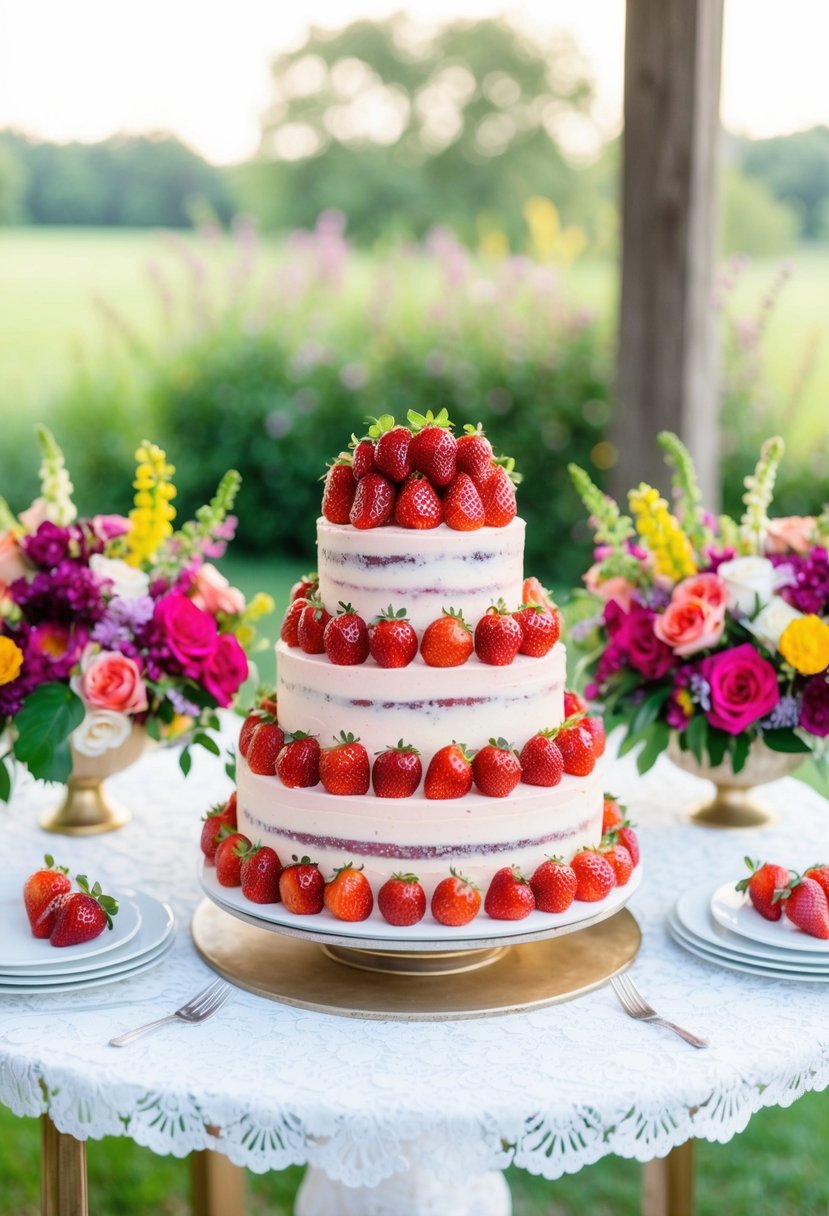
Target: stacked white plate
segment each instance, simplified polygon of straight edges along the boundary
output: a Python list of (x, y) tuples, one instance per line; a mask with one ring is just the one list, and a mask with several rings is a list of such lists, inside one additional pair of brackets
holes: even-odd
[(753, 908), (747, 895), (737, 891), (733, 881), (718, 887), (715, 891), (690, 889), (681, 896), (668, 917), (667, 926), (672, 937), (689, 952), (704, 960), (744, 973), (764, 977), (814, 983), (829, 982), (829, 941), (810, 936), (793, 925), (785, 915), (777, 922), (767, 921)]
[(0, 923), (4, 926), (0, 941), (0, 995), (27, 995), (64, 993), (96, 987), (139, 975), (159, 963), (172, 946), (174, 938), (174, 920), (171, 907), (147, 894), (126, 889), (111, 892), (119, 901), (119, 912), (113, 919), (113, 929), (86, 943), (60, 948), (52, 946), (48, 939), (37, 939), (32, 936), (22, 899), (22, 883), (6, 875), (0, 881)]

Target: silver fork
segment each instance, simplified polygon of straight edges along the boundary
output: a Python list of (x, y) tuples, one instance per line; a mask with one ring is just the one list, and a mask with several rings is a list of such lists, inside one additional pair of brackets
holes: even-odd
[(611, 984), (625, 1012), (634, 1019), (653, 1023), (671, 1030), (696, 1049), (708, 1047), (708, 1042), (681, 1027), (659, 1016), (653, 1008), (647, 1003), (630, 977), (625, 974), (611, 976)]
[(185, 1004), (171, 1014), (138, 1027), (110, 1040), (109, 1045), (117, 1047), (125, 1046), (141, 1035), (166, 1023), (177, 1021), (188, 1023), (199, 1023), (217, 1013), (226, 1003), (232, 994), (232, 987), (221, 979), (217, 979)]

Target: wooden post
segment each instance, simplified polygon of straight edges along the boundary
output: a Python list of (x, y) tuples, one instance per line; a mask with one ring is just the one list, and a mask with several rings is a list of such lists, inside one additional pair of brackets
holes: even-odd
[(689, 1140), (668, 1153), (666, 1157), (652, 1160), (643, 1166), (642, 1216), (693, 1216), (693, 1140)]
[(245, 1204), (245, 1170), (231, 1163), (226, 1156), (212, 1150), (200, 1150), (190, 1154), (191, 1204), (193, 1216), (243, 1216)]
[(678, 432), (696, 457), (705, 503), (718, 506), (718, 338), (712, 298), (718, 235), (717, 183), (723, 0), (626, 0), (622, 282), (619, 336), (617, 399), (613, 438), (619, 457), (612, 476), (614, 493), (620, 494), (643, 479), (665, 486), (665, 466), (655, 437), (662, 428)]
[(41, 1115), (41, 1216), (88, 1216), (88, 1197), (86, 1163), (86, 1143), (58, 1130), (47, 1114)]

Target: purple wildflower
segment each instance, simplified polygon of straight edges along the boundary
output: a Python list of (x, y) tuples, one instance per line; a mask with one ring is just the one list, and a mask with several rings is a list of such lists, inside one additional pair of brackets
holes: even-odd
[(706, 680), (702, 674), (696, 671), (691, 671), (688, 676), (687, 684), (688, 690), (692, 700), (705, 712), (709, 711), (711, 707), (711, 690), (710, 683)]
[(771, 712), (759, 725), (763, 730), (794, 728), (800, 723), (800, 701), (795, 695), (783, 695)]
[(777, 568), (786, 567), (786, 584), (780, 588), (781, 597), (792, 606), (803, 613), (822, 615), (829, 604), (829, 554), (824, 547), (816, 546), (806, 555), (773, 555), (770, 559)]
[(178, 689), (174, 687), (171, 687), (166, 690), (166, 696), (176, 713), (187, 717), (198, 718), (200, 711), (199, 707), (195, 703), (191, 701)]
[(22, 538), (21, 546), (31, 562), (43, 570), (50, 570), (69, 557), (72, 535), (69, 529), (60, 527), (49, 521), (43, 521), (34, 534)]
[(66, 558), (59, 562), (51, 572), (39, 572), (30, 583), (21, 578), (10, 584), (9, 593), (28, 621), (35, 624), (46, 621), (92, 624), (101, 619), (105, 610), (101, 595), (101, 584), (90, 569)]
[(136, 637), (153, 618), (154, 602), (151, 596), (147, 595), (129, 599), (117, 597), (111, 600), (101, 620), (97, 622), (92, 633), (92, 639), (97, 642), (106, 650), (117, 650), (132, 653), (133, 645)]

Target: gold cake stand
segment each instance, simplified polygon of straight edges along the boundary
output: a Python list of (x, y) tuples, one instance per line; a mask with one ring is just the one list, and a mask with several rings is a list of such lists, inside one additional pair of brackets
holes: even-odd
[(328, 933), (285, 928), (207, 898), (197, 908), (190, 928), (197, 951), (212, 968), (233, 984), (275, 1001), (340, 1016), (405, 1020), (441, 1020), (500, 1015), (563, 1002), (595, 989), (630, 965), (640, 947), (641, 933), (635, 918), (624, 908), (586, 918), (586, 923), (537, 933), (528, 941), (519, 933), (480, 938), (474, 946), (391, 949), (392, 944), (367, 938), (365, 944)]

